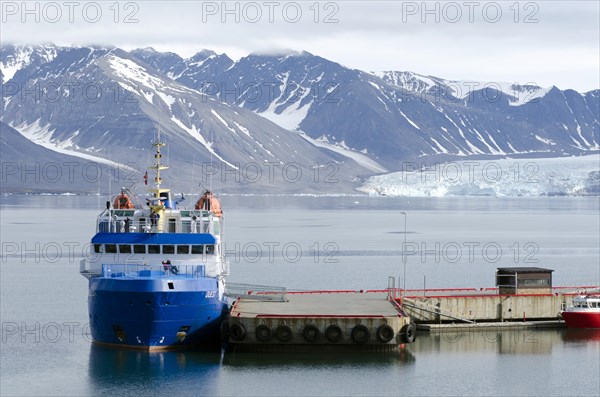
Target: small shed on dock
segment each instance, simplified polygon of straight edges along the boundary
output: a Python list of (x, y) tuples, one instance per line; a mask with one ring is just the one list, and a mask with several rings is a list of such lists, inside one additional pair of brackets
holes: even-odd
[(553, 270), (539, 267), (504, 267), (502, 268), (497, 268), (496, 275), (496, 285), (499, 290), (499, 294), (550, 294), (552, 291), (552, 274)]

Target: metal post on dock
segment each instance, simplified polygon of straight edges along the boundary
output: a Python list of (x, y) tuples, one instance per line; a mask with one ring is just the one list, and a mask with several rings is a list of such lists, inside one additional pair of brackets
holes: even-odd
[(406, 255), (406, 242), (407, 226), (406, 228), (407, 222), (407, 216), (406, 212), (402, 211), (403, 212), (399, 212), (404, 216), (404, 238), (402, 250), (403, 262), (403, 298), (405, 297), (406, 285), (406, 264), (407, 260)]

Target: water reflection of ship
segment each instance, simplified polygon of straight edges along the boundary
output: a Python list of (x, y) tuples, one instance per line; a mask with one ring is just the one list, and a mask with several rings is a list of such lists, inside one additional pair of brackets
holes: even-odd
[(140, 392), (148, 387), (148, 383), (164, 377), (173, 377), (184, 373), (188, 375), (192, 372), (201, 376), (214, 377), (219, 369), (222, 354), (215, 352), (179, 351), (151, 352), (127, 349), (121, 349), (92, 344), (90, 348), (89, 365), (89, 375), (96, 390), (93, 394), (105, 394), (101, 391), (118, 389), (125, 390), (122, 394), (130, 394), (136, 391)]
[(322, 366), (334, 365), (338, 367), (370, 364), (371, 365), (385, 365), (396, 364), (400, 365), (413, 364), (416, 360), (414, 355), (407, 348), (400, 348), (384, 351), (360, 350), (347, 349), (347, 346), (333, 346), (314, 348), (303, 347), (295, 350), (268, 349), (264, 350), (234, 350), (225, 354), (223, 358), (223, 364), (235, 367), (273, 367), (306, 366), (310, 367), (324, 365)]
[(562, 336), (562, 340), (566, 342), (579, 342), (600, 341), (600, 329), (584, 329), (572, 328), (568, 328), (564, 330)]

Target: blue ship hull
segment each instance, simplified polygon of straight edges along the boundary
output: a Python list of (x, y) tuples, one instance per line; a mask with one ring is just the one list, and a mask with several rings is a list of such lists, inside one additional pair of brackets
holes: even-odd
[(168, 276), (156, 271), (148, 272), (149, 277), (130, 277), (117, 275), (89, 278), (89, 297), (88, 301), (91, 333), (93, 340), (98, 343), (149, 350), (155, 350), (196, 346), (220, 348), (220, 325), (227, 313), (227, 303), (219, 298), (217, 279), (205, 277)]

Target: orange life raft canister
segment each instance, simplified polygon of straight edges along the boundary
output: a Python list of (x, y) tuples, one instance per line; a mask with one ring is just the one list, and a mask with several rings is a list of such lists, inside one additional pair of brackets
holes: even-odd
[(210, 192), (206, 191), (195, 204), (195, 210), (207, 210), (212, 212), (218, 217), (222, 216), (222, 212), (219, 200)]

